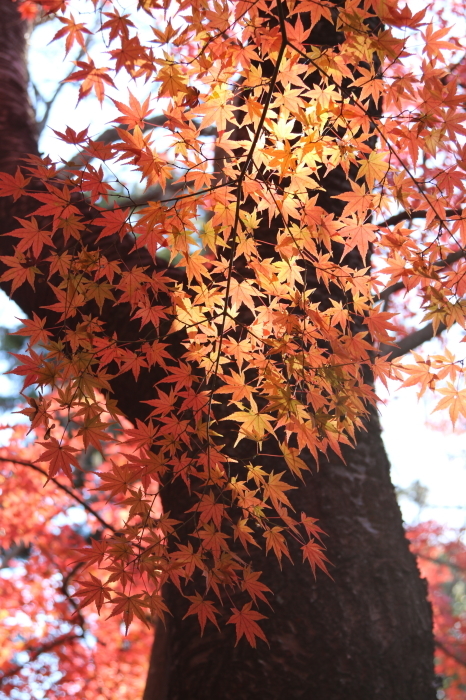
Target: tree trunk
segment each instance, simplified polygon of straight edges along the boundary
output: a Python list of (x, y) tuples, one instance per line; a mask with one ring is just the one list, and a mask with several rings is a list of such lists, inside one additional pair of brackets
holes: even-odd
[(182, 621), (187, 606), (180, 597), (173, 595), (170, 604), (174, 616), (169, 625), (169, 681), (167, 694), (146, 694), (144, 700), (214, 700), (284, 699), (330, 700), (433, 700), (436, 696), (432, 663), (433, 651), (431, 609), (426, 597), (426, 582), (420, 578), (415, 559), (409, 550), (389, 473), (389, 465), (381, 438), (378, 418), (374, 413), (367, 425), (367, 432), (360, 433), (356, 449), (345, 449), (346, 466), (336, 456), (322, 464), (319, 472), (307, 477), (307, 485), (295, 493), (294, 505), (317, 518), (328, 535), (327, 543), (333, 581), (320, 571), (315, 582), (309, 567), (302, 564), (299, 549), (293, 551), (294, 567), (286, 560), (281, 573), (274, 557), (267, 558), (254, 552), (254, 569), (264, 571), (264, 581), (275, 592), (268, 620), (262, 624), (271, 648), (260, 642), (257, 650), (251, 649), (243, 639), (235, 649), (234, 629), (220, 633), (209, 623), (201, 640), (197, 623), (192, 617)]
[[(14, 175), (17, 167), (24, 164), (23, 160), (28, 154), (38, 154), (36, 124), (28, 93), (28, 78), (26, 48), (27, 44), (28, 23), (21, 19), (16, 3), (11, 0), (0, 0), (0, 9), (2, 20), (0, 24), (0, 171)], [(1, 255), (13, 255), (13, 246), (18, 240), (4, 235), (18, 226), (15, 217), (24, 217), (31, 209), (30, 201), (23, 197), (13, 203), (11, 197), (0, 197), (0, 215)], [(36, 300), (30, 285), (24, 285), (16, 292), (15, 301), (29, 315), (32, 309), (38, 309), (43, 302), (38, 294)], [(2, 263), (1, 273), (5, 269)]]
[[(382, 443), (377, 417), (373, 415), (355, 450), (345, 450), (346, 466), (334, 457), (307, 479), (307, 485), (296, 493), (295, 506), (318, 518), (326, 533), (333, 581), (320, 572), (315, 583), (308, 565), (301, 565), (299, 550), (293, 551), (295, 566), (285, 560), (281, 574), (275, 559), (254, 553), (254, 569), (264, 571), (265, 581), (274, 591), (273, 609), (264, 625), (271, 649), (261, 642), (255, 651), (242, 641), (235, 648), (233, 626), (220, 634), (209, 622), (202, 640), (194, 617), (181, 621), (188, 607), (180, 595), (170, 595), (173, 617), (166, 634), (159, 633), (153, 651), (145, 700), (230, 700), (305, 698), (315, 700), (433, 700), (435, 693), (432, 663), (433, 649), (430, 606), (426, 600), (426, 586), (408, 549)], [(27, 96), (27, 75), (25, 61), (25, 24), (19, 18), (16, 5), (10, 0), (0, 0), (2, 19), (0, 27), (0, 171), (14, 172), (24, 154), (37, 152), (35, 131)], [(25, 284), (12, 296), (28, 315), (49, 302), (47, 285), (39, 279), (35, 293)], [(139, 393), (123, 384), (116, 386), (118, 403), (133, 420), (151, 383), (144, 380)], [(13, 216), (23, 216), (27, 204), (4, 198), (0, 200), (0, 228), (2, 233), (14, 228)], [(2, 237), (1, 255), (11, 254), (12, 238)]]
[(21, 19), (15, 3), (8, 0), (2, 0), (1, 5), (2, 22), (0, 24), (0, 164), (2, 172), (14, 173), (21, 160), (27, 154), (37, 153), (37, 142), (34, 115), (28, 97), (28, 77), (26, 59), (26, 38), (27, 24)]

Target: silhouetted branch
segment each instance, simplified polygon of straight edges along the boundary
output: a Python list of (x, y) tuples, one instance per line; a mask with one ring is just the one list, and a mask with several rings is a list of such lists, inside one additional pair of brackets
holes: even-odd
[(446, 566), (455, 571), (462, 572), (462, 573), (466, 572), (466, 568), (458, 565), (452, 562), (439, 559), (432, 557), (427, 556), (416, 552), (416, 556), (419, 558), (441, 566)]
[(29, 546), (25, 545), (23, 541), (18, 542), (20, 543), (13, 543), (8, 549), (4, 550), (1, 558), (0, 569), (8, 568), (10, 561), (19, 558), (23, 558), (27, 556), (30, 550)]
[(21, 650), (29, 654), (28, 662), (24, 664), (16, 664), (8, 671), (7, 671), (0, 676), (0, 685), (7, 679), (16, 675), (29, 664), (38, 658), (41, 654), (49, 652), (56, 647), (79, 638), (81, 636), (73, 633), (62, 635), (34, 650), (27, 649)]
[[(394, 215), (383, 221), (378, 222), (376, 225), (379, 227), (388, 227), (402, 222), (406, 220), (425, 219), (427, 215), (427, 211), (417, 211), (411, 212), (403, 211)], [(454, 216), (462, 216), (462, 209), (446, 209), (445, 213), (447, 217)]]
[(418, 330), (413, 332), (397, 342), (397, 347), (390, 346), (385, 344), (381, 344), (380, 349), (380, 353), (383, 355), (389, 354), (388, 361), (402, 356), (413, 350), (434, 337), (441, 335), (446, 328), (444, 324), (440, 323), (437, 330), (434, 334), (433, 324), (430, 323)]
[(14, 458), (10, 458), (0, 457), (0, 462), (8, 463), (9, 462), (28, 467), (44, 475), (48, 480), (53, 482), (56, 486), (65, 492), (76, 501), (88, 512), (92, 515), (107, 529), (111, 530), (112, 532), (116, 532), (115, 528), (104, 520), (91, 506), (72, 490), (60, 482), (55, 478), (49, 476), (45, 470), (31, 462)]
[(462, 658), (458, 654), (447, 647), (437, 638), (435, 638), (435, 646), (443, 651), (447, 655), (461, 665), (466, 667), (466, 659)]

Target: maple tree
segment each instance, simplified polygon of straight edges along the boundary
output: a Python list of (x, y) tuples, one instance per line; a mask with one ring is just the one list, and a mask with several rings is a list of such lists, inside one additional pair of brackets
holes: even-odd
[[(465, 328), (464, 271), (464, 101), (462, 43), (440, 13), (435, 27), (424, 10), (415, 13), (391, 0), (215, 2), (141, 2), (124, 10), (106, 0), (79, 14), (72, 1), (3, 2), (14, 39), (2, 53), (0, 80), (17, 67), (15, 81), (4, 80), (8, 140), (0, 184), (4, 213), (0, 281), (27, 315), (18, 334), (29, 339), (25, 352), (14, 354), (34, 438), (34, 459), (11, 458), (12, 475), (34, 470), (71, 499), (77, 482), (100, 534), (78, 543), (80, 575), (71, 575), (76, 549), (66, 540), (58, 557), (71, 592), (61, 590), (68, 613), (82, 618), (88, 606), (129, 629), (159, 620), (151, 664), (166, 666), (146, 687), (146, 697), (158, 697), (169, 663), (156, 660), (171, 647), (170, 694), (197, 697), (235, 692), (230, 675), (251, 692), (277, 693), (274, 647), (289, 660), (288, 697), (299, 697), (303, 689), (330, 687), (337, 656), (341, 680), (332, 697), (348, 697), (348, 648), (355, 643), (352, 693), (372, 698), (381, 686), (385, 697), (434, 697), (430, 612), (423, 585), (404, 537), (376, 421), (373, 378), (439, 391), (438, 410), (448, 410), (453, 423), (466, 414), (463, 361), (447, 350), (429, 357), (414, 353), (412, 365), (402, 356), (445, 329)], [(56, 17), (65, 56), (78, 46), (80, 54), (66, 82), (79, 85), (78, 99), (113, 100), (113, 128), (98, 138), (65, 125), (56, 137), (76, 148), (76, 156), (56, 162), (38, 153), (28, 115), (21, 49), (27, 17)], [(312, 612), (292, 622), (293, 587), (301, 576), (316, 594)], [(186, 662), (215, 643), (234, 654), (231, 666)], [(371, 656), (357, 653), (356, 636), (371, 644), (387, 663), (368, 681)], [(371, 630), (350, 598), (373, 589)], [(308, 668), (306, 646), (327, 636), (323, 666)], [(285, 619), (292, 627), (304, 650), (297, 652), (282, 630)], [(86, 43), (88, 36), (103, 36), (106, 59)], [(99, 468), (85, 469), (83, 460), (94, 451), (102, 456)], [(398, 607), (390, 635), (383, 621), (390, 606)], [(349, 635), (342, 631), (336, 609), (348, 614)], [(408, 326), (423, 313), (427, 325), (413, 333)], [(124, 95), (115, 86), (124, 73), (131, 87)], [(142, 181), (143, 196), (132, 195), (129, 184)], [(68, 616), (56, 629), (73, 625)]]

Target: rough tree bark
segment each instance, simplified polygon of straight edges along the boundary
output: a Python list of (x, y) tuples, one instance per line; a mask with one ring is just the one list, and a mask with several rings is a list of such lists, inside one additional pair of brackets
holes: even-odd
[[(143, 700), (175, 700), (246, 699), (276, 700), (284, 698), (320, 700), (431, 700), (436, 697), (432, 664), (433, 648), (430, 607), (426, 599), (426, 585), (408, 548), (389, 472), (389, 465), (382, 442), (378, 420), (375, 413), (367, 425), (367, 432), (360, 432), (357, 448), (345, 450), (346, 466), (337, 457), (322, 465), (320, 471), (307, 478), (307, 485), (297, 493), (296, 506), (317, 517), (327, 533), (328, 556), (335, 566), (330, 569), (334, 581), (319, 573), (315, 583), (309, 569), (301, 565), (298, 547), (293, 553), (295, 566), (286, 561), (280, 573), (275, 561), (254, 553), (254, 567), (265, 572), (264, 582), (274, 589), (273, 609), (263, 626), (270, 644), (270, 650), (262, 643), (255, 651), (242, 644), (234, 648), (234, 631), (220, 634), (209, 624), (201, 640), (195, 622), (181, 619), (185, 606), (178, 597), (170, 601), (174, 615), (169, 627), (168, 693), (159, 692), (167, 682), (149, 684)], [(161, 654), (155, 642), (153, 654)]]
[[(274, 590), (273, 609), (264, 627), (271, 649), (261, 642), (256, 651), (241, 643), (234, 648), (233, 628), (220, 634), (209, 624), (202, 640), (194, 617), (181, 621), (187, 607), (179, 595), (170, 602), (174, 615), (166, 632), (156, 635), (144, 700), (222, 700), (277, 699), (338, 700), (431, 700), (435, 699), (431, 610), (426, 598), (426, 586), (409, 551), (390, 478), (388, 461), (383, 447), (378, 420), (374, 412), (354, 450), (345, 450), (346, 465), (333, 456), (308, 478), (306, 486), (297, 492), (296, 505), (319, 519), (326, 532), (333, 581), (321, 574), (314, 583), (309, 567), (300, 565), (299, 550), (294, 552), (295, 566), (285, 561), (282, 574), (274, 559), (254, 554), (254, 569), (265, 571), (265, 582)], [(0, 0), (2, 19), (0, 26), (0, 171), (14, 172), (24, 154), (37, 152), (33, 115), (27, 99), (27, 76), (25, 60), (25, 25), (19, 18), (15, 4), (10, 0)], [(145, 380), (134, 388), (121, 383), (114, 386), (119, 404), (130, 419), (140, 414), (140, 400), (146, 398), (150, 383)], [(24, 284), (13, 297), (27, 315), (49, 302), (47, 288), (40, 280), (35, 293)], [(0, 233), (4, 233), (13, 227), (13, 216), (23, 216), (22, 203), (13, 205), (4, 198), (0, 200)], [(5, 236), (1, 240), (1, 255), (9, 255), (13, 241)]]
[[(13, 174), (27, 153), (37, 154), (37, 140), (34, 114), (29, 101), (27, 88), (28, 82), (26, 55), (26, 45), (27, 25), (21, 19), (14, 3), (8, 0), (1, 1), (0, 45), (0, 171)], [(12, 206), (8, 198), (0, 198), (0, 224), (2, 234), (12, 229), (15, 220), (13, 216), (21, 216), (23, 204), (22, 199)], [(5, 236), (1, 245), (2, 255), (10, 253), (13, 239), (9, 239), (4, 246)]]

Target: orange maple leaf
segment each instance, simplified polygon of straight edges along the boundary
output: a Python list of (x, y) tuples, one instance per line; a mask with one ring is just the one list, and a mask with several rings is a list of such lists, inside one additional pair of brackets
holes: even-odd
[(124, 116), (118, 117), (115, 121), (119, 123), (126, 124), (130, 130), (135, 128), (137, 126), (142, 129), (144, 128), (146, 116), (147, 118), (152, 111), (149, 107), (150, 103), (150, 96), (141, 104), (129, 90), (129, 106), (112, 98), (112, 100), (115, 105)]
[(365, 177), (369, 190), (372, 190), (376, 181), (380, 181), (384, 178), (390, 167), (390, 165), (387, 159), (387, 154), (384, 152), (371, 151), (367, 159), (363, 160), (358, 172), (357, 177)]
[(183, 618), (184, 619), (188, 616), (196, 614), (201, 628), (201, 637), (204, 631), (207, 620), (210, 620), (220, 631), (215, 615), (219, 615), (218, 611), (212, 602), (204, 598), (197, 592), (194, 596), (187, 596), (187, 599), (191, 601), (191, 604), (187, 612)]
[(325, 562), (329, 562), (329, 560), (324, 553), (324, 547), (312, 539), (308, 543), (301, 547), (303, 554), (303, 561), (308, 560), (315, 578), (316, 574), (316, 566), (323, 570), (330, 578), (332, 578), (326, 567)]
[(97, 240), (101, 240), (102, 238), (110, 236), (118, 232), (121, 240), (124, 238), (125, 234), (129, 231), (130, 227), (127, 221), (129, 214), (129, 208), (125, 209), (114, 209), (110, 211), (105, 211), (101, 217), (94, 219), (93, 223), (103, 227), (101, 232)]
[(32, 346), (39, 342), (47, 342), (47, 339), (53, 334), (44, 328), (47, 322), (47, 318), (40, 319), (34, 311), (32, 319), (17, 319), (22, 322), (24, 327), (11, 333), (11, 335), (30, 336), (30, 342)]
[(373, 224), (367, 223), (363, 223), (356, 221), (351, 221), (349, 225), (345, 226), (341, 231), (342, 236), (345, 238), (345, 247), (343, 253), (343, 258), (353, 249), (357, 247), (364, 262), (368, 251), (369, 243), (374, 241), (376, 238), (374, 231), (378, 228)]
[(91, 58), (88, 62), (80, 61), (76, 61), (76, 66), (81, 68), (65, 79), (64, 82), (68, 82), (81, 81), (79, 92), (79, 101), (92, 91), (94, 91), (99, 102), (103, 102), (105, 94), (105, 85), (114, 86), (114, 82), (108, 74), (110, 70), (106, 67), (97, 68)]
[(265, 501), (270, 498), (275, 508), (279, 509), (279, 502), (284, 503), (290, 507), (292, 506), (284, 492), (291, 489), (295, 489), (298, 487), (291, 486), (280, 480), (280, 477), (285, 473), (283, 472), (275, 475), (272, 470), (269, 476), (268, 482), (265, 483), (263, 488), (264, 500)]
[(264, 601), (271, 607), (271, 606), (264, 593), (268, 592), (271, 593), (271, 590), (266, 585), (259, 581), (262, 572), (254, 572), (249, 565), (243, 571), (243, 580), (241, 584), (242, 589), (248, 593), (256, 604), (257, 604), (256, 596), (257, 597)]
[(266, 554), (271, 549), (273, 549), (281, 568), (281, 563), (282, 555), (284, 554), (292, 561), (286, 542), (285, 537), (281, 534), (284, 528), (277, 525), (266, 531), (263, 535), (266, 540)]
[(435, 411), (447, 408), (454, 426), (460, 414), (464, 417), (466, 417), (466, 389), (458, 389), (449, 381), (447, 388), (442, 388), (437, 391), (445, 396), (439, 401), (434, 410)]
[(263, 631), (255, 621), (268, 618), (256, 611), (251, 609), (252, 601), (244, 605), (240, 612), (236, 607), (231, 609), (233, 614), (228, 621), (228, 624), (236, 624), (236, 646), (243, 635), (244, 635), (252, 647), (256, 649), (256, 637), (261, 639), (267, 643), (267, 639)]

